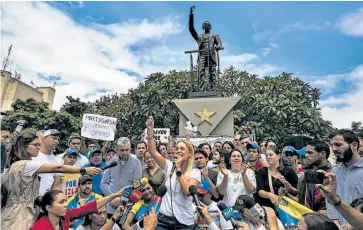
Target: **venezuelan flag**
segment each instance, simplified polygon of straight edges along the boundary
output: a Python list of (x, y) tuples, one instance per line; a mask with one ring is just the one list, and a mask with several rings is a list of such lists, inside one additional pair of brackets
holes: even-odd
[(280, 197), (280, 198), (276, 207), (276, 210), (279, 214), (279, 218), (284, 226), (287, 227), (297, 226), (298, 222), (302, 217), (304, 214), (309, 213), (313, 213), (315, 212), (306, 207), (285, 196)]

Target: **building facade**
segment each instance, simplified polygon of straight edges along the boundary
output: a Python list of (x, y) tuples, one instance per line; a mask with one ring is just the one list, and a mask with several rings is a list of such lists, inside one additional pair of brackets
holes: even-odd
[(47, 102), (49, 105), (49, 109), (52, 109), (55, 93), (55, 89), (51, 87), (40, 87), (34, 88), (18, 79), (13, 77), (11, 72), (1, 70), (1, 110), (4, 111), (12, 110), (11, 106), (17, 99), (24, 100), (29, 99), (27, 98), (32, 98), (38, 102)]

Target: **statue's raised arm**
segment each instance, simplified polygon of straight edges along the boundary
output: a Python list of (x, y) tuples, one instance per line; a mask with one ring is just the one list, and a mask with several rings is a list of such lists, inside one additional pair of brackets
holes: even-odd
[(189, 23), (189, 30), (193, 38), (194, 38), (197, 42), (199, 37), (194, 27), (194, 16), (193, 11), (195, 8), (195, 6), (193, 6), (190, 8)]

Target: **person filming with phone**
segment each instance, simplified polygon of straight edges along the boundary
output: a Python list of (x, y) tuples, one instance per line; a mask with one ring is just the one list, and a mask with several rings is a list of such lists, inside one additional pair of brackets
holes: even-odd
[(315, 184), (320, 184), (323, 182), (324, 176), (323, 174), (316, 172), (316, 170), (323, 170), (329, 172), (332, 168), (332, 166), (328, 160), (330, 151), (328, 144), (322, 141), (314, 140), (309, 142), (306, 148), (306, 163), (312, 167), (312, 169), (305, 171), (303, 177), (297, 187), (298, 197), (298, 202), (303, 205), (314, 211), (319, 212), (325, 212), (326, 208), (325, 198), (321, 194), (318, 188), (315, 188)]

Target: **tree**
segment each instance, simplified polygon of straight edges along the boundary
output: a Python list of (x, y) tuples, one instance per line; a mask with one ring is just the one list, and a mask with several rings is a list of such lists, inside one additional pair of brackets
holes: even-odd
[(354, 121), (351, 124), (351, 130), (356, 133), (359, 137), (363, 138), (363, 127), (362, 122), (358, 122)]
[[(290, 73), (283, 73), (276, 77), (270, 77), (260, 78), (256, 75), (237, 70), (233, 67), (228, 67), (220, 76), (218, 83), (218, 89), (225, 96), (238, 96), (242, 99), (235, 107), (234, 115), (235, 131), (242, 133), (254, 133), (259, 140), (270, 138), (281, 144), (286, 137), (293, 135), (305, 135), (318, 138), (323, 138), (329, 134), (332, 129), (331, 123), (322, 119), (321, 112), (318, 106), (320, 95), (319, 89), (313, 88), (308, 84), (295, 77)], [(171, 71), (166, 74), (158, 73), (152, 74), (135, 89), (130, 89), (127, 94), (106, 96), (91, 104), (91, 110), (99, 114), (118, 117), (118, 136), (127, 136), (134, 139), (139, 138), (145, 127), (145, 120), (151, 114), (155, 120), (155, 127), (169, 127), (173, 136), (178, 134), (178, 115), (172, 101), (174, 99), (186, 99), (191, 88), (191, 80), (195, 85), (196, 79), (195, 73), (191, 78), (187, 71)]]
[[(64, 133), (67, 138), (72, 132), (79, 132), (80, 128), (80, 118), (68, 113), (64, 110), (60, 110), (59, 112), (53, 111), (48, 109), (48, 103), (42, 102), (37, 102), (33, 99), (28, 99), (24, 101), (18, 99), (12, 105), (13, 111), (8, 111), (8, 115), (4, 117), (1, 123), (1, 129), (5, 129), (11, 131), (15, 130), (18, 120), (25, 120), (27, 124), (23, 132), (34, 132), (34, 133), (38, 130), (56, 129)], [(65, 139), (63, 139), (60, 144), (56, 152), (62, 152), (67, 148), (67, 144)]]

